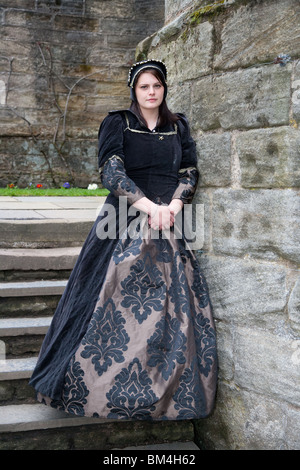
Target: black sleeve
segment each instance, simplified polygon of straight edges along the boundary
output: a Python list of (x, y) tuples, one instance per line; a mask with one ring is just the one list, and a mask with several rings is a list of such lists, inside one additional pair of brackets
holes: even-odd
[(117, 114), (108, 115), (101, 124), (98, 135), (99, 149), (98, 158), (98, 162), (101, 184), (116, 196), (127, 196), (129, 204), (132, 204), (144, 196), (143, 192), (139, 189), (133, 181), (127, 176), (124, 164), (125, 159), (123, 149), (123, 144), (124, 122), (121, 113), (115, 113)]
[(178, 173), (178, 185), (171, 199), (180, 199), (184, 203), (189, 203), (192, 201), (197, 185), (199, 177), (199, 172), (197, 168), (197, 161), (196, 146), (194, 141), (191, 136), (188, 122), (184, 115), (180, 115), (180, 121), (178, 121), (179, 129), (181, 135), (182, 151), (182, 159), (179, 172)]

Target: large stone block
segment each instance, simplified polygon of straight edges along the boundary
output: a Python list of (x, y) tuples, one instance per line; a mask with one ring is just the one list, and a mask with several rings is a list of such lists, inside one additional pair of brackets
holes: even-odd
[(299, 449), (300, 445), (299, 438), (299, 409), (271, 397), (269, 393), (265, 395), (245, 390), (233, 384), (221, 382), (218, 388), (216, 407), (213, 415), (198, 425), (199, 437), (206, 449), (217, 450), (288, 450)]
[(165, 3), (165, 10), (166, 20), (167, 22), (171, 20), (173, 18), (178, 15), (178, 12), (182, 10), (192, 6), (194, 2), (194, 0), (166, 0)]
[(197, 139), (198, 165), (201, 176), (200, 181), (200, 186), (228, 186), (231, 182), (231, 137), (229, 132), (219, 134), (204, 134)]
[(28, 28), (33, 28), (42, 29), (49, 26), (53, 15), (31, 11), (26, 11), (8, 10), (5, 14), (5, 25), (12, 25), (25, 26)]
[[(299, 277), (295, 284), (295, 285), (291, 293), (291, 294), (288, 305), (288, 313), (289, 319), (291, 323), (292, 328), (299, 334), (300, 332), (300, 277)], [(295, 356), (295, 360), (297, 359), (298, 364), (300, 364), (300, 350), (297, 352), (296, 350)], [(300, 340), (299, 342), (299, 349), (300, 347)], [(295, 346), (297, 346), (296, 343)]]
[(289, 125), (290, 93), (290, 82), (292, 69), (289, 63), (285, 68), (278, 65), (266, 67), (251, 68), (209, 77), (201, 78), (193, 83), (192, 107), (193, 128), (207, 130), (220, 128), (229, 129), (257, 128), (270, 126)]
[(298, 130), (290, 127), (284, 127), (280, 128), (255, 130), (238, 134), (236, 138), (236, 147), (240, 162), (241, 174), (241, 183), (243, 187), (283, 188), (286, 187), (300, 187), (300, 169), (299, 165), (300, 157), (300, 135)]
[(298, 60), (295, 64), (295, 69), (294, 78), (292, 82), (292, 118), (291, 122), (296, 128), (299, 127), (300, 119), (300, 64)]
[(299, 28), (300, 14), (300, 5), (298, 0), (279, 0), (281, 1), (249, 2), (248, 5), (242, 6), (231, 14), (224, 26), (220, 37), (221, 43), (221, 49), (219, 54), (215, 58), (214, 67), (225, 69), (252, 64), (271, 61), (281, 53), (287, 53), (294, 57), (298, 57), (300, 52)]
[(170, 83), (176, 82), (177, 84), (188, 80), (195, 79), (210, 72), (213, 49), (213, 27), (209, 22), (205, 22), (196, 27), (190, 29), (177, 37), (181, 27), (183, 19), (180, 18), (173, 23), (162, 28), (151, 41), (151, 46), (149, 56), (155, 58), (166, 61), (168, 68)]
[(82, 21), (82, 17), (71, 16), (67, 15), (55, 15), (53, 24), (53, 28), (59, 30), (72, 30), (77, 32), (81, 31), (94, 32), (98, 32), (99, 26), (99, 20), (94, 18), (84, 18), (84, 21)]
[(169, 108), (173, 111), (183, 113), (190, 121), (190, 105), (191, 85), (186, 82), (179, 85), (174, 85), (168, 86), (168, 93), (167, 100)]
[(270, 326), (274, 327), (277, 322), (282, 322), (284, 315), (284, 310), (287, 300), (286, 277), (285, 269), (279, 266), (275, 266), (271, 263), (265, 263), (231, 257), (216, 257), (211, 255), (200, 258), (200, 263), (204, 271), (208, 284), (215, 317), (219, 320), (225, 321), (233, 325), (244, 325), (249, 326), (257, 324), (261, 326)]
[[(158, 44), (160, 45), (155, 48), (150, 50), (149, 57), (154, 59), (161, 60), (166, 64), (168, 72), (168, 86), (172, 86), (177, 83), (176, 77), (177, 73), (176, 63), (173, 59), (176, 54), (176, 41), (170, 41), (172, 42)], [(143, 60), (145, 58), (140, 57), (140, 60)]]
[(4, 0), (6, 1), (1, 1), (1, 6), (4, 7), (11, 8), (15, 8), (32, 9), (32, 11), (35, 7), (35, 4), (36, 0)]
[(24, 119), (16, 112), (8, 108), (0, 108), (0, 136), (3, 136), (24, 135), (31, 136), (31, 131), (28, 125)]
[(300, 406), (300, 391), (299, 387), (300, 379), (300, 360), (297, 364), (293, 359), (295, 351), (294, 344), (294, 338), (287, 335), (277, 334), (272, 333), (264, 329), (242, 328), (238, 327), (235, 336), (235, 383), (240, 387), (254, 392), (272, 396), (296, 406)]
[(176, 49), (177, 75), (177, 82), (194, 79), (206, 74), (209, 72), (211, 65), (211, 61), (213, 50), (213, 27), (210, 22), (205, 22), (200, 25), (190, 30), (188, 34), (182, 36), (177, 40)]
[(243, 190), (226, 190), (220, 189), (215, 191), (213, 199), (213, 224), (212, 235), (214, 251), (217, 254), (224, 254), (236, 256), (247, 256), (276, 261), (286, 259), (296, 263), (300, 263), (300, 254), (299, 250), (300, 240), (300, 198), (298, 192), (291, 190), (255, 190), (251, 191)]
[(70, 14), (79, 14), (83, 15), (85, 11), (85, 0), (58, 0), (60, 1), (52, 0), (36, 0), (36, 6), (37, 10), (63, 13), (67, 12)]

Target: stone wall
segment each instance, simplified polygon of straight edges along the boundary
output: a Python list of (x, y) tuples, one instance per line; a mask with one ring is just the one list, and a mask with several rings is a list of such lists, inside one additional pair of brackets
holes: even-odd
[(12, 183), (19, 186), (38, 183), (50, 186), (59, 186), (67, 181), (76, 186), (84, 186), (92, 182), (98, 182), (97, 165), (97, 134), (100, 122), (109, 110), (129, 105), (129, 95), (126, 81), (129, 66), (133, 63), (136, 43), (162, 26), (164, 15), (164, 0), (73, 0), (1, 0), (0, 6), (0, 187)]
[[(169, 71), (169, 105), (172, 110), (187, 113), (197, 145), (201, 180), (195, 202), (205, 204), (205, 241), (202, 253), (198, 253), (209, 284), (218, 334), (219, 378), (216, 408), (210, 417), (197, 423), (198, 437), (205, 449), (300, 449), (300, 279), (299, 275), (300, 247), (300, 100), (298, 94), (300, 87), (300, 4), (298, 0), (216, 1), (166, 0), (166, 26), (138, 44), (137, 59), (149, 57), (165, 60)], [(275, 58), (281, 53), (290, 55), (291, 60), (281, 66)]]

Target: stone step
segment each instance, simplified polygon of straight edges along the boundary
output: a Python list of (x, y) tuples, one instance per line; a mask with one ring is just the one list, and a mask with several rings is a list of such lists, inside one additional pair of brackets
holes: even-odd
[(44, 296), (61, 295), (63, 292), (67, 283), (67, 280), (39, 280), (41, 281), (23, 282), (14, 282), (0, 283), (0, 297), (17, 297), (40, 296)]
[(53, 316), (58, 303), (61, 297), (61, 294), (57, 295), (43, 295), (20, 297), (0, 297), (0, 318), (12, 318), (35, 317), (40, 317)]
[(20, 336), (27, 335), (39, 335), (46, 334), (52, 319), (52, 317), (40, 317), (36, 318), (35, 317), (31, 318), (16, 318), (0, 319), (0, 337)]
[[(36, 403), (35, 395), (35, 391), (28, 383), (37, 361), (37, 356), (32, 357), (12, 359), (6, 359), (0, 360), (0, 404), (3, 405)], [(0, 417), (1, 415), (1, 407), (0, 409)]]
[(193, 425), (189, 420), (157, 422), (123, 420), (119, 421), (107, 419), (95, 418), (77, 417), (58, 410), (53, 409), (42, 404), (23, 404), (21, 405), (8, 405), (0, 407), (0, 450), (7, 450), (90, 450), (103, 450), (151, 445), (158, 445), (185, 441), (192, 442), (194, 437)]
[(56, 280), (41, 280), (29, 281), (7, 282), (0, 282), (0, 318), (6, 318), (13, 317), (18, 318), (28, 316), (32, 317), (43, 316), (52, 316), (55, 310), (67, 283), (67, 279), (60, 279)]
[(32, 354), (38, 354), (42, 344), (45, 335), (51, 322), (52, 317), (31, 317), (27, 318), (10, 318), (0, 319), (0, 337), (2, 353), (1, 354), (2, 358), (6, 359), (25, 358), (32, 356)]
[(30, 248), (27, 249), (23, 248), (12, 249), (4, 248), (0, 249), (0, 271), (8, 271), (12, 270), (17, 271), (45, 271), (70, 270), (73, 268), (82, 247), (78, 246), (79, 247), (42, 248), (38, 249)]
[(63, 427), (92, 424), (103, 423), (105, 419), (78, 417), (38, 403), (37, 404), (13, 405), (9, 405), (0, 407), (0, 433), (15, 432)]
[(43, 220), (0, 220), (0, 231), (1, 233), (0, 248), (55, 248), (68, 246), (69, 247), (75, 247), (82, 246), (94, 222), (93, 220), (63, 220), (41, 219)]
[[(70, 423), (60, 419), (71, 418), (63, 413), (49, 413), (44, 405), (41, 406), (35, 402), (34, 398), (35, 394), (34, 390), (28, 385), (28, 381), (31, 375), (37, 360), (37, 357), (22, 359), (13, 359), (4, 361), (0, 361), (0, 380), (2, 389), (8, 388), (12, 389), (15, 384), (19, 389), (13, 393), (20, 392), (20, 385), (23, 379), (23, 388), (27, 383), (27, 393), (23, 393), (20, 398), (24, 400), (29, 397), (33, 406), (23, 406), (27, 404), (22, 402), (22, 407), (13, 409), (12, 405), (0, 406), (0, 438), (1, 432), (12, 432), (13, 422), (16, 423), (16, 417), (12, 418), (16, 410), (23, 411), (23, 419), (18, 419), (18, 423), (22, 422), (21, 427), (25, 426), (26, 431), (32, 430), (45, 425), (45, 417), (50, 425), (48, 429), (55, 424), (54, 419), (60, 418), (59, 425), (64, 423), (68, 425)], [(123, 450), (200, 450), (196, 444), (192, 441), (184, 442), (176, 442), (160, 443), (141, 446), (133, 446), (125, 447)], [(34, 422), (34, 417), (38, 414), (43, 417), (44, 424), (41, 422)], [(78, 417), (74, 425), (83, 425), (78, 421), (83, 419)], [(33, 411), (30, 422), (28, 415)], [(115, 447), (114, 450), (122, 449), (122, 447)], [(86, 422), (91, 425), (90, 418)], [(11, 420), (9, 426), (9, 419)]]
[(23, 379), (29, 379), (31, 376), (34, 368), (37, 361), (37, 356), (33, 357), (14, 359), (8, 359), (0, 360), (0, 381), (9, 381)]

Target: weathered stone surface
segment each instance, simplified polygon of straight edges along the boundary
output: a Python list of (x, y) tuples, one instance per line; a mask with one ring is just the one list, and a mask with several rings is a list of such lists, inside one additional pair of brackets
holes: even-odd
[(215, 77), (206, 77), (194, 82), (192, 97), (192, 110), (193, 128), (207, 130), (220, 128), (229, 129), (257, 128), (266, 126), (285, 125), (289, 124), (290, 88), (291, 67), (288, 65), (284, 68), (277, 65), (266, 67), (260, 67), (223, 74)]
[(178, 11), (179, 12), (190, 7), (191, 7), (194, 2), (193, 0), (175, 0), (169, 1), (167, 0), (165, 3), (165, 8), (166, 20), (167, 22), (178, 15)]
[[(204, 204), (205, 241), (202, 252), (198, 252), (199, 260), (207, 279), (216, 323), (219, 360), (219, 377), (216, 407), (211, 417), (200, 421), (195, 427), (200, 442), (208, 449), (278, 450), (300, 449), (299, 432), (299, 368), (300, 360), (299, 285), (298, 274), (300, 236), (299, 163), (300, 84), (299, 2), (295, 0), (226, 1), (222, 2), (178, 0), (166, 0), (167, 25), (145, 41), (142, 47), (144, 55), (161, 54), (170, 67), (168, 101), (174, 111), (184, 112), (188, 116), (197, 146), (199, 168), (202, 176), (194, 201)], [(289, 54), (292, 58), (284, 67), (272, 62), (280, 54)], [(202, 41), (193, 42), (192, 29)], [(209, 34), (200, 36), (206, 27)]]
[(3, 408), (3, 422), (0, 427), (1, 435), (1, 450), (87, 450), (107, 450), (118, 447), (125, 447), (131, 445), (155, 444), (161, 442), (163, 435), (166, 442), (173, 442), (186, 439), (193, 440), (193, 423), (189, 420), (183, 420), (175, 422), (154, 422), (140, 421), (132, 422), (109, 420), (71, 416), (65, 413), (46, 406), (42, 404), (32, 405), (26, 405), (11, 405)]
[(28, 378), (24, 379), (19, 379), (11, 381), (6, 380), (0, 383), (0, 402), (2, 407), (6, 402), (11, 404), (16, 403), (35, 403), (36, 401), (35, 393), (34, 389), (28, 386)]
[(168, 105), (171, 110), (175, 112), (179, 112), (184, 113), (188, 120), (190, 120), (190, 107), (191, 85), (186, 82), (179, 85), (172, 85), (169, 87), (167, 99)]
[(298, 56), (300, 52), (299, 27), (300, 15), (300, 3), (296, 0), (284, 0), (280, 1), (262, 2), (256, 4), (252, 2), (247, 5), (241, 7), (232, 15), (226, 21), (221, 34), (221, 49), (219, 54), (215, 57), (214, 66), (217, 68), (229, 68), (270, 61), (271, 62), (281, 53), (287, 53), (294, 57)]
[[(288, 314), (291, 324), (292, 328), (299, 334), (300, 334), (300, 279), (299, 277), (296, 283), (291, 293), (291, 294), (288, 305)], [(298, 354), (299, 358), (299, 365), (300, 363), (300, 353)]]
[(240, 160), (241, 174), (241, 183), (243, 187), (283, 188), (292, 187), (300, 187), (300, 170), (299, 166), (300, 156), (300, 135), (297, 129), (289, 127), (271, 129), (262, 129), (239, 134), (236, 139), (236, 148)]
[[(176, 44), (177, 81), (181, 82), (186, 80), (195, 79), (202, 75), (205, 75), (209, 71), (211, 63), (211, 58), (213, 50), (213, 26), (208, 22), (204, 22), (199, 26), (191, 29), (188, 34), (181, 36), (178, 40)], [(185, 64), (189, 64), (188, 68)]]
[(62, 146), (60, 142), (54, 144), (45, 139), (17, 138), (12, 139), (11, 136), (0, 138), (1, 147), (2, 173), (0, 179), (1, 186), (12, 183), (20, 187), (27, 186), (31, 183), (53, 184), (53, 179), (59, 186), (68, 181), (72, 181), (79, 186), (86, 186), (85, 182), (90, 183), (93, 178), (97, 181), (98, 177), (97, 160), (97, 140), (79, 139), (75, 141), (69, 139)]
[(235, 336), (235, 383), (239, 386), (244, 388), (264, 395), (269, 394), (276, 398), (297, 406), (300, 400), (300, 392), (299, 388), (300, 374), (300, 360), (296, 365), (293, 359), (294, 351), (294, 341), (293, 337), (273, 334), (264, 330), (238, 327)]
[(213, 216), (213, 229), (212, 234), (215, 253), (239, 256), (249, 256), (276, 261), (286, 259), (296, 263), (300, 262), (299, 244), (300, 230), (300, 202), (299, 195), (291, 190), (257, 190), (253, 191), (239, 190), (227, 190), (219, 189), (214, 193)]
[(198, 165), (201, 176), (200, 181), (200, 186), (228, 186), (231, 182), (231, 137), (229, 133), (224, 133), (222, 134), (204, 134), (197, 139)]
[[(176, 79), (176, 83), (180, 83), (191, 79), (195, 79), (203, 75), (207, 74), (210, 69), (213, 49), (213, 26), (208, 22), (204, 23), (191, 29), (180, 36), (176, 41), (172, 40), (174, 34), (178, 33), (180, 23), (176, 23), (172, 30), (170, 25), (165, 26), (153, 39), (151, 43), (151, 57), (166, 61), (168, 68), (168, 72), (172, 82), (172, 78)], [(168, 35), (171, 35), (171, 41), (167, 41)], [(198, 52), (195, 54), (195, 49)]]
[[(291, 430), (289, 424), (295, 423), (295, 414), (293, 414), (293, 407), (284, 404), (278, 400), (272, 399), (269, 395), (263, 396), (251, 391), (243, 390), (224, 382), (219, 384), (217, 406), (212, 416), (206, 420), (205, 426), (199, 425), (198, 430), (200, 439), (206, 449), (221, 450), (291, 450), (299, 448), (299, 443), (296, 437), (297, 431), (297, 426)], [(290, 441), (288, 437), (293, 436)], [(216, 435), (218, 438), (216, 442)]]
[(1, 248), (46, 248), (72, 246), (81, 246), (85, 240), (93, 224), (93, 220), (77, 221), (76, 219), (65, 221), (67, 220), (48, 220), (44, 219), (39, 221), (29, 220), (1, 221), (0, 225), (1, 233), (1, 240), (0, 244)]
[[(168, 86), (172, 86), (176, 81), (176, 75), (177, 71), (176, 66), (176, 62), (172, 58), (176, 53), (176, 41), (171, 41), (173, 42), (163, 43), (151, 51), (151, 58), (161, 60), (166, 64), (168, 72)], [(138, 56), (138, 60), (142, 60), (146, 57)]]
[[(22, 186), (29, 184), (32, 178), (39, 178), (46, 186), (58, 186), (61, 180), (70, 180), (64, 160), (69, 160), (77, 176), (70, 183), (76, 186), (86, 186), (93, 179), (98, 180), (97, 163), (91, 151), (83, 152), (75, 157), (64, 151), (61, 145), (67, 138), (69, 147), (78, 149), (77, 139), (97, 139), (98, 127), (109, 110), (128, 106), (130, 101), (126, 80), (129, 66), (134, 60), (136, 43), (162, 26), (164, 14), (163, 3), (159, 0), (141, 2), (116, 0), (99, 2), (92, 0), (63, 0), (59, 2), (14, 0), (1, 5), (0, 47), (2, 51), (0, 61), (1, 84), (0, 101), (0, 135), (13, 137), (23, 135), (34, 137), (36, 146), (41, 152), (37, 155), (27, 154), (26, 151), (15, 157), (14, 169), (9, 170), (7, 163), (8, 154), (0, 155), (0, 187), (13, 182)], [(54, 141), (57, 145), (62, 151), (50, 151)]]
[(292, 106), (291, 104), (292, 111), (292, 115), (291, 124), (295, 126), (297, 128), (299, 127), (300, 119), (300, 64), (298, 60), (295, 64), (295, 68), (294, 79), (292, 82)]
[(249, 325), (270, 326), (269, 319), (271, 316), (273, 322), (277, 317), (277, 322), (284, 318), (284, 310), (287, 301), (286, 274), (285, 268), (277, 267), (270, 263), (264, 263), (248, 259), (242, 259), (231, 257), (218, 257), (205, 255), (207, 256), (200, 258), (200, 263), (204, 270), (208, 283), (215, 317), (220, 320), (232, 323), (230, 324)]

